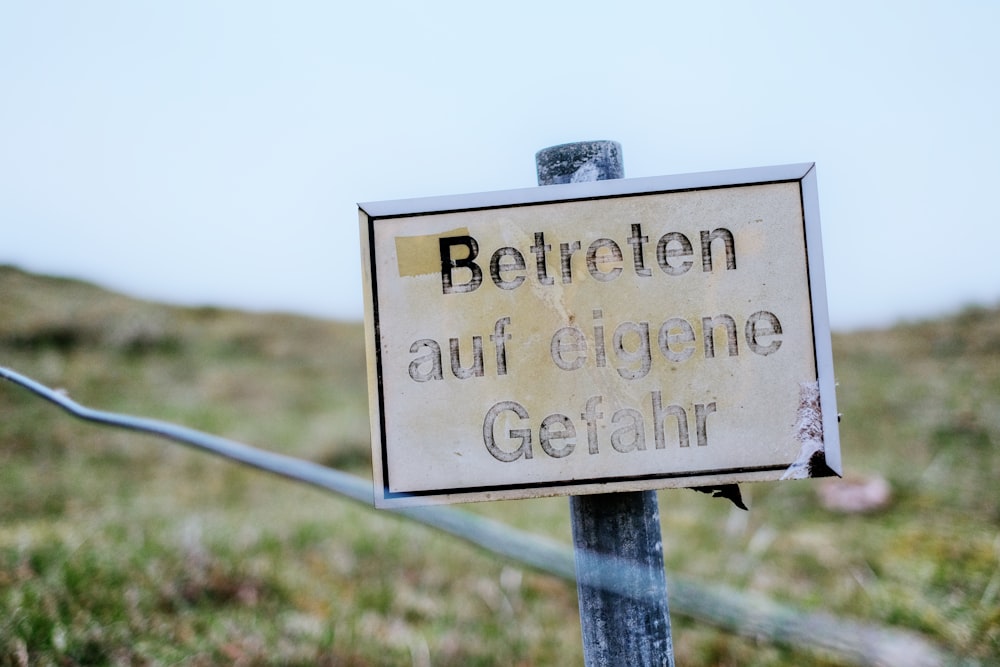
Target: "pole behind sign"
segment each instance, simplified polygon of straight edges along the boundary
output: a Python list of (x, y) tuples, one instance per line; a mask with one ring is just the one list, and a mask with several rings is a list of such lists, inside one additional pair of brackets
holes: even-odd
[[(674, 665), (661, 532), (656, 491), (643, 491), (570, 496), (578, 595), (585, 662), (587, 666), (635, 665)], [(535, 154), (539, 186), (624, 178), (621, 147), (616, 141), (594, 141), (573, 143), (546, 148)]]

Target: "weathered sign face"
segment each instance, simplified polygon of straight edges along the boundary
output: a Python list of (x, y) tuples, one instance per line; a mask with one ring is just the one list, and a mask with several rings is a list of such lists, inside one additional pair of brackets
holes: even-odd
[(376, 503), (377, 507), (690, 486), (840, 474), (840, 457), (813, 164), (670, 177), (597, 182), (514, 191), (360, 205), (360, 217), (366, 292), (366, 323)]

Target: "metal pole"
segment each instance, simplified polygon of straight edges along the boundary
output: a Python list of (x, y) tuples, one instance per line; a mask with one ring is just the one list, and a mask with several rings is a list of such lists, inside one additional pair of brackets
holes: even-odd
[[(674, 665), (657, 495), (654, 491), (572, 496), (570, 500), (577, 584), (585, 663), (588, 667)], [(544, 149), (535, 154), (539, 185), (614, 179), (624, 177), (621, 147), (616, 141), (596, 141), (565, 144)]]

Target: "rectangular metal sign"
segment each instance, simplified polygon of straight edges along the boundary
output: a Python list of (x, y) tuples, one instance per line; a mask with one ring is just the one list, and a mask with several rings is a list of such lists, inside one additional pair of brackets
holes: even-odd
[(841, 474), (841, 466), (814, 164), (802, 164), (720, 172), (551, 186), (510, 191), (359, 205), (365, 287), (369, 388), (376, 506), (380, 507), (723, 484)]

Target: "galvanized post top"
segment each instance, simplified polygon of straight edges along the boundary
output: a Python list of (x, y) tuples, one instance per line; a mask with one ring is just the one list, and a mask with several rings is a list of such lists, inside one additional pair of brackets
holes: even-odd
[(548, 185), (624, 178), (624, 170), (621, 145), (617, 142), (605, 140), (563, 144), (542, 149), (536, 153), (537, 180), (539, 185)]

